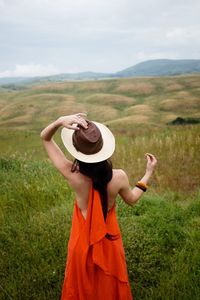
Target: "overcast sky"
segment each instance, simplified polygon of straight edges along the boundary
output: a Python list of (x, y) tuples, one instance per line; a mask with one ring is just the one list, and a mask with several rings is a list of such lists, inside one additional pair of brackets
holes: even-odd
[(0, 0), (0, 77), (9, 76), (25, 76), (46, 75), (50, 74), (87, 71), (106, 72), (116, 72), (145, 60), (159, 58), (181, 59), (186, 58), (200, 58), (200, 0)]

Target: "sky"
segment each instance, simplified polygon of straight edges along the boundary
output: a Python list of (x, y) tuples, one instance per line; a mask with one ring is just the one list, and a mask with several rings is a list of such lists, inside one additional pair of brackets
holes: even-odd
[(61, 73), (72, 73), (88, 71), (109, 73), (119, 71), (146, 60), (162, 58), (175, 59), (200, 59), (200, 0), (194, 0), (0, 0), (0, 77), (31, 76), (43, 76)]

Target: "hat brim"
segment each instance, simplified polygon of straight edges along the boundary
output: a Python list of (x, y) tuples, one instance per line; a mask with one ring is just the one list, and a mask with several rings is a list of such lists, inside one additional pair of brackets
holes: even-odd
[(61, 138), (63, 143), (65, 147), (72, 156), (77, 159), (84, 162), (91, 163), (99, 162), (107, 159), (111, 157), (114, 152), (115, 148), (115, 140), (114, 136), (110, 130), (104, 125), (100, 123), (93, 121), (92, 121), (99, 129), (101, 132), (102, 137), (103, 141), (103, 145), (100, 151), (94, 154), (87, 154), (87, 155), (79, 151), (77, 151), (73, 144), (72, 137), (74, 130), (63, 127), (61, 131)]

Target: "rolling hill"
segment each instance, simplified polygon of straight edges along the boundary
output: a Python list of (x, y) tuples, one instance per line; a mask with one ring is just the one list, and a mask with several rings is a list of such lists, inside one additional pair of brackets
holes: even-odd
[(88, 118), (103, 122), (119, 133), (125, 131), (133, 132), (138, 128), (160, 128), (179, 117), (186, 118), (200, 118), (200, 75), (192, 75), (188, 76), (159, 77), (143, 78), (128, 78), (92, 81), (88, 81), (49, 83), (42, 83), (35, 85), (22, 87), (18, 90), (10, 88), (0, 90), (0, 127), (1, 129), (40, 130), (48, 121), (53, 120), (59, 116), (84, 111), (88, 113)]

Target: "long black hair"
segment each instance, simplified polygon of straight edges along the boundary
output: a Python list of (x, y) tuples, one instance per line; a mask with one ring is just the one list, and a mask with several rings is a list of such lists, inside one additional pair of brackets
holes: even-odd
[(92, 179), (93, 188), (98, 191), (100, 195), (101, 203), (104, 219), (106, 221), (108, 205), (108, 201), (107, 186), (108, 182), (112, 179), (113, 173), (112, 168), (112, 164), (110, 160), (105, 160), (100, 162), (94, 163), (87, 163), (77, 160), (75, 160), (72, 166), (72, 172), (74, 172), (77, 170), (77, 166), (79, 168), (79, 172), (87, 176)]

